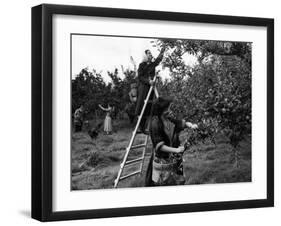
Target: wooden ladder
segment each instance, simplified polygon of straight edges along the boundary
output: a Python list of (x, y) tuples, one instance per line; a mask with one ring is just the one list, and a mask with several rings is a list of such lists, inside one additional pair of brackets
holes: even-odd
[[(156, 81), (157, 77), (155, 76), (153, 82), (154, 80), (154, 85), (151, 85), (146, 98), (140, 115), (138, 118), (137, 123), (132, 133), (132, 134), (128, 147), (126, 148), (126, 152), (122, 162), (120, 165), (120, 168), (117, 177), (114, 182), (114, 188), (117, 188), (119, 181), (138, 174), (142, 173), (143, 165), (148, 142), (148, 139), (149, 135), (145, 133), (145, 140), (143, 144), (140, 144), (134, 145), (134, 142), (137, 135), (137, 131), (148, 103), (149, 103), (149, 99), (152, 92), (154, 91), (155, 97), (158, 98), (159, 96), (158, 92), (155, 86)], [(139, 169), (131, 173), (124, 175), (122, 175), (123, 171), (126, 166), (130, 166), (136, 163), (141, 161)], [(136, 149), (140, 149), (138, 148), (142, 148), (142, 153), (141, 157), (131, 160), (127, 161), (130, 151)]]

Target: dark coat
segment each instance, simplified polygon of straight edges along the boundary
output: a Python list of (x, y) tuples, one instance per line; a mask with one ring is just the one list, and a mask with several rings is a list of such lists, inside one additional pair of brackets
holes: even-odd
[[(148, 93), (150, 87), (149, 80), (154, 78), (155, 76), (155, 69), (161, 61), (164, 55), (160, 54), (156, 59), (154, 62), (144, 62), (140, 63), (138, 70), (138, 96), (137, 100), (135, 113), (136, 115), (140, 115), (143, 105)], [(148, 115), (150, 111), (151, 106), (147, 106), (144, 116)], [(150, 99), (153, 99), (153, 93), (150, 97)]]
[(165, 145), (176, 148), (180, 146), (179, 133), (185, 128), (185, 124), (183, 120), (178, 119), (174, 119), (173, 122), (172, 122), (168, 120), (168, 124), (164, 126), (164, 122), (161, 119), (161, 118), (157, 116), (153, 116), (151, 122), (150, 133), (153, 146), (155, 153), (155, 157), (168, 160), (172, 154), (173, 153), (163, 152), (161, 150), (161, 146)]
[(150, 158), (146, 174), (145, 185), (148, 186), (153, 186), (154, 184), (152, 180), (152, 172), (153, 159), (156, 158), (163, 160), (167, 160), (168, 163), (172, 155), (172, 153), (164, 152), (161, 151), (161, 146), (165, 145), (173, 147), (179, 147), (180, 143), (179, 136), (180, 130), (181, 132), (184, 128), (184, 124), (182, 120), (177, 119), (173, 120), (173, 126), (168, 129), (164, 127), (166, 127), (161, 119), (157, 116), (153, 116), (151, 121), (150, 134), (153, 146), (153, 151)]

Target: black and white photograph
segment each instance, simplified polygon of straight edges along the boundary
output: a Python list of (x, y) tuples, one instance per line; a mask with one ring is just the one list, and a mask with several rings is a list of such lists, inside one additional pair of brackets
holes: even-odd
[(71, 116), (71, 191), (82, 190), (103, 189), (189, 185), (203, 186), (203, 184), (248, 183), (252, 181), (252, 43), (238, 41), (165, 38), (138, 37), (72, 33), (70, 36), (71, 106), (70, 112)]

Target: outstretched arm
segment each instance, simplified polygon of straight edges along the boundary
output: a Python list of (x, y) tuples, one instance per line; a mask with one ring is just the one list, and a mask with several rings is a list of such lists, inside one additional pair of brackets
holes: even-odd
[(180, 153), (184, 151), (184, 147), (181, 146), (177, 148), (171, 147), (166, 145), (162, 145), (160, 149), (160, 150), (164, 152), (175, 153)]
[(190, 122), (185, 122), (186, 127), (188, 127), (192, 129), (197, 129), (198, 127), (198, 125), (196, 124), (194, 124)]
[(107, 111), (107, 109), (103, 107), (99, 104), (98, 106), (104, 111)]
[(162, 61), (164, 54), (166, 48), (164, 47), (162, 47), (162, 48), (159, 55), (158, 56), (155, 60), (154, 63), (155, 67), (157, 65)]
[(187, 120), (182, 119), (182, 120), (174, 118), (169, 118), (169, 120), (175, 124), (175, 131), (178, 132), (179, 132), (185, 129), (185, 128), (189, 128), (196, 129), (199, 127), (197, 125), (190, 122), (185, 121)]

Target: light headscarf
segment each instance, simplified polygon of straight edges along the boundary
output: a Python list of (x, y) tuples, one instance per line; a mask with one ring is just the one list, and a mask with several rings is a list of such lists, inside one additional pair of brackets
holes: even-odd
[(143, 54), (142, 58), (142, 62), (147, 62), (148, 60), (148, 58), (146, 52), (149, 51), (148, 49), (144, 51)]

